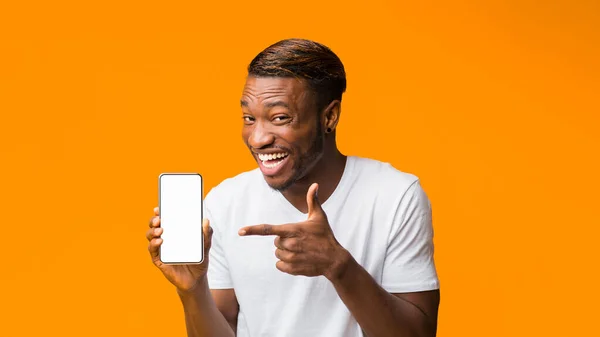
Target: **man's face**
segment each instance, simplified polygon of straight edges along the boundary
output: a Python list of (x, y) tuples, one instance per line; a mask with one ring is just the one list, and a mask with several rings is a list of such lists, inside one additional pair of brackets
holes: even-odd
[(249, 76), (246, 81), (241, 100), (244, 124), (242, 134), (243, 139), (257, 162), (269, 186), (276, 190), (283, 191), (305, 176), (321, 157), (324, 145), (321, 125), (312, 93), (302, 81), (292, 78), (266, 77), (255, 77)]

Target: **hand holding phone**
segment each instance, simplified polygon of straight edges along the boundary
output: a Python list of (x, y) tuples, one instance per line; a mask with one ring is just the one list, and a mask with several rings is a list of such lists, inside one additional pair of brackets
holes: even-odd
[(154, 216), (150, 221), (150, 228), (147, 232), (146, 236), (149, 242), (148, 248), (153, 262), (176, 287), (184, 291), (188, 290), (194, 286), (200, 278), (205, 277), (208, 267), (208, 254), (211, 246), (212, 230), (207, 219), (203, 219), (202, 204), (202, 177), (197, 174), (185, 174), (161, 174), (159, 178), (159, 207), (154, 209)]

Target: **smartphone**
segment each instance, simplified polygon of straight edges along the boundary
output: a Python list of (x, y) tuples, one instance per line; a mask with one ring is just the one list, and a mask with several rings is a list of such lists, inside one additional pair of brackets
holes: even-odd
[(202, 263), (204, 258), (203, 254), (204, 250), (202, 223), (203, 219), (203, 177), (197, 173), (162, 173), (159, 177), (159, 206), (160, 226), (164, 229), (161, 237), (163, 241), (159, 249), (160, 259), (164, 264), (197, 264)]

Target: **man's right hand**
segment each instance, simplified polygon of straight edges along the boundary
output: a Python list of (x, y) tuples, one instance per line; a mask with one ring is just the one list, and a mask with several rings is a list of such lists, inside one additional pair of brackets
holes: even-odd
[(146, 234), (149, 243), (148, 248), (152, 261), (161, 271), (165, 276), (177, 289), (185, 292), (195, 287), (199, 280), (207, 276), (209, 251), (211, 246), (211, 241), (213, 232), (210, 226), (208, 219), (204, 219), (203, 223), (204, 247), (204, 261), (200, 264), (178, 265), (172, 265), (161, 263), (159, 255), (159, 248), (163, 241), (161, 235), (163, 230), (160, 226), (159, 210), (157, 206), (154, 210), (154, 217), (151, 218), (149, 228)]

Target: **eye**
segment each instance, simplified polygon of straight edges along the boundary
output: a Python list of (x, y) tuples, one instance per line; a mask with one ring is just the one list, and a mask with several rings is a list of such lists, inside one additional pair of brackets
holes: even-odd
[(246, 116), (248, 115), (242, 117), (244, 122), (247, 123), (252, 123), (254, 121), (254, 117), (250, 116)]
[(289, 120), (290, 118), (289, 116), (279, 115), (281, 116), (277, 116), (272, 119), (277, 122), (281, 122)]

